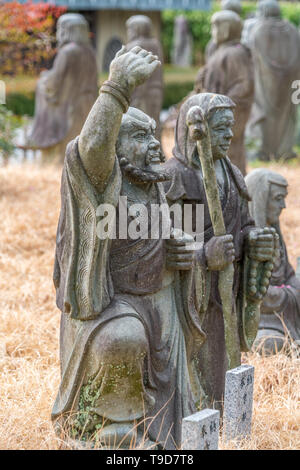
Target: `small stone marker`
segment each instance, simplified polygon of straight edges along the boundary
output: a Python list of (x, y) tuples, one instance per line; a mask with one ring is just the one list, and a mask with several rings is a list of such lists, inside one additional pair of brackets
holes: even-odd
[(182, 424), (182, 450), (218, 450), (219, 430), (220, 412), (212, 409), (205, 409), (183, 419)]
[(225, 384), (224, 411), (224, 417), (223, 424), (225, 440), (233, 439), (238, 437), (243, 438), (250, 436), (251, 432), (252, 409), (253, 405), (254, 366), (248, 365), (242, 365), (234, 369), (227, 371), (226, 375)]

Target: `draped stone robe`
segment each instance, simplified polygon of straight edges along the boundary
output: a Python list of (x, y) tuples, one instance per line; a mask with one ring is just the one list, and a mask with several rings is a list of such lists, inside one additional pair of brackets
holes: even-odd
[(267, 330), (271, 330), (282, 335), (290, 335), (291, 339), (300, 342), (300, 280), (296, 277), (295, 272), (289, 262), (285, 243), (281, 234), (280, 227), (275, 227), (280, 237), (280, 256), (275, 262), (275, 267), (270, 280), (270, 285), (275, 286), (284, 293), (284, 297), (283, 308), (278, 309), (267, 295), (264, 299), (261, 308), (261, 318), (259, 326), (259, 331)]
[[(80, 159), (77, 140), (68, 145), (61, 185), (62, 205), (58, 228), (54, 278), (57, 295), (57, 305), (62, 312), (61, 327), (61, 365), (62, 379), (52, 414), (54, 420), (71, 410), (78, 411), (81, 386), (92, 382), (101, 392), (94, 404), (94, 414), (111, 422), (126, 423), (146, 417), (150, 439), (169, 450), (181, 445), (181, 418), (195, 412), (202, 394), (194, 362), (205, 337), (201, 325), (208, 300), (206, 273), (201, 267), (200, 255), (196, 258), (194, 268), (186, 272), (172, 272), (167, 270), (165, 264), (165, 243), (163, 239), (115, 240), (100, 240), (96, 234), (96, 211), (99, 204), (109, 203), (118, 208), (119, 195), (127, 195), (117, 159), (114, 170), (104, 192), (98, 193), (86, 174)], [(103, 350), (97, 339), (106, 324), (129, 317), (138, 319), (143, 327), (147, 341), (146, 359), (136, 357), (135, 362), (139, 389), (143, 394), (142, 400), (138, 393), (131, 395), (127, 393), (130, 377), (119, 384), (117, 392), (112, 394), (112, 387), (116, 379), (109, 365), (102, 362)], [(157, 202), (166, 202), (162, 186), (156, 183)], [(120, 365), (127, 358), (119, 357)]]
[(78, 43), (71, 42), (61, 47), (58, 52), (51, 70), (43, 72), (37, 84), (36, 94), (35, 115), (32, 129), (26, 143), (28, 147), (47, 150), (57, 147), (63, 160), (67, 143), (78, 135), (92, 106), (98, 95), (97, 76), (97, 67), (95, 54), (91, 46)]

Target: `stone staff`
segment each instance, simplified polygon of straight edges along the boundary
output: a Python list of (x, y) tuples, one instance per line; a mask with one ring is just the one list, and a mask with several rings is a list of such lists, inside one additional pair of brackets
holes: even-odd
[[(187, 115), (187, 124), (190, 130), (190, 137), (197, 142), (197, 147), (203, 173), (204, 186), (214, 233), (215, 236), (221, 236), (226, 235), (226, 231), (218, 189), (211, 148), (209, 128), (200, 107), (194, 105), (189, 111)], [(228, 363), (228, 370), (232, 369), (240, 365), (240, 352), (238, 332), (237, 316), (232, 306), (232, 291), (234, 272), (234, 267), (232, 262), (224, 270), (219, 272), (219, 279), (218, 286), (223, 309), (224, 322), (225, 340)]]

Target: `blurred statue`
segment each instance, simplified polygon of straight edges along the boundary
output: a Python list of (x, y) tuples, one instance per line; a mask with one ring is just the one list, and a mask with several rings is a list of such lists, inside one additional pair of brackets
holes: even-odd
[[(61, 361), (62, 379), (52, 414), (58, 433), (61, 428), (73, 439), (74, 446), (99, 444), (111, 448), (131, 448), (150, 445), (168, 449), (177, 449), (181, 443), (181, 419), (195, 412), (201, 397), (201, 390), (194, 364), (195, 356), (205, 337), (201, 325), (206, 296), (205, 291), (206, 269), (202, 269), (195, 255), (193, 237), (179, 230), (168, 232), (162, 227), (162, 222), (170, 226), (170, 213), (162, 185), (170, 176), (159, 166), (163, 158), (159, 141), (155, 137), (155, 121), (138, 109), (129, 107), (130, 97), (136, 87), (148, 79), (160, 64), (156, 56), (137, 46), (126, 52), (125, 46), (120, 50), (111, 64), (109, 78), (104, 84), (79, 136), (68, 144), (62, 178), (61, 211), (57, 234), (54, 276), (58, 306), (62, 313), (61, 326)], [(153, 205), (162, 210), (157, 212), (157, 218), (152, 216)], [(111, 225), (104, 213), (110, 214)]]
[[(157, 126), (156, 131), (157, 138), (160, 139), (161, 134), (160, 119), (160, 113), (162, 108), (163, 96), (163, 73), (162, 68), (158, 68), (148, 80), (146, 83), (137, 87), (132, 96), (131, 105), (143, 111), (155, 120)], [(149, 17), (142, 15), (136, 15), (129, 18), (126, 23), (127, 31), (127, 50), (132, 48), (138, 46), (152, 53), (158, 57), (161, 63), (163, 63), (163, 55), (160, 41), (152, 36), (152, 31), (153, 27), (151, 19)]]
[(292, 101), (292, 82), (299, 78), (300, 68), (300, 37), (298, 29), (287, 21), (281, 19), (279, 4), (273, 0), (266, 0), (259, 3), (258, 8), (258, 20), (251, 33), (251, 49), (254, 63), (255, 83), (255, 100), (249, 124), (249, 135), (260, 136), (261, 145), (256, 157), (263, 160), (277, 159), (281, 158), (286, 159), (294, 157), (293, 146), (295, 142), (296, 118), (296, 106)]
[(288, 184), (285, 178), (279, 174), (267, 169), (256, 169), (246, 176), (246, 183), (252, 200), (249, 204), (250, 212), (258, 227), (268, 226), (275, 228), (279, 236), (280, 250), (274, 264), (274, 268), (267, 293), (263, 300), (261, 307), (261, 319), (255, 345), (271, 355), (282, 348), (288, 335), (290, 339), (300, 346), (300, 282), (289, 262), (287, 251), (280, 227), (279, 215), (284, 207)]
[(246, 124), (250, 114), (253, 101), (254, 87), (253, 67), (251, 57), (249, 50), (240, 43), (242, 27), (242, 22), (239, 16), (232, 11), (225, 10), (215, 13), (212, 17), (211, 21), (212, 25), (212, 35), (215, 42), (218, 46), (217, 50), (209, 59), (205, 67), (200, 70), (196, 79), (195, 88), (195, 93), (206, 92), (211, 92), (225, 95), (231, 98), (236, 105), (235, 112), (235, 124), (233, 130), (233, 136), (229, 150), (228, 155), (234, 165), (236, 165), (245, 176), (246, 170), (246, 153), (244, 143), (244, 135)]
[(198, 354), (196, 366), (200, 374), (200, 382), (207, 396), (206, 406), (221, 406), (224, 388), (226, 370), (240, 365), (241, 351), (249, 350), (256, 336), (259, 322), (259, 306), (265, 292), (272, 269), (272, 262), (275, 250), (276, 233), (272, 228), (256, 229), (248, 209), (249, 195), (243, 178), (240, 172), (227, 157), (227, 153), (233, 133), (234, 117), (233, 110), (235, 105), (230, 98), (222, 95), (207, 93), (202, 93), (188, 98), (181, 107), (176, 126), (174, 156), (163, 165), (173, 177), (165, 183), (166, 195), (170, 205), (176, 203), (183, 207), (184, 216), (187, 207), (192, 206), (195, 216), (198, 204), (204, 205), (204, 228), (198, 227), (193, 218), (193, 230), (202, 237), (202, 245), (197, 254), (199, 260), (207, 270), (208, 277), (206, 288), (210, 295), (202, 325), (203, 330), (206, 334), (206, 339)]
[(95, 54), (90, 44), (88, 23), (81, 14), (68, 13), (61, 16), (57, 23), (57, 40), (59, 49), (51, 70), (42, 73), (37, 83), (36, 96), (35, 115), (32, 129), (28, 137), (27, 148), (42, 149), (42, 161), (50, 160), (63, 161), (67, 143), (79, 134), (85, 120), (98, 94), (97, 81), (97, 67)]
[[(242, 6), (241, 5), (240, 0), (222, 0), (221, 3), (221, 10), (227, 10), (232, 11), (240, 15), (242, 10)], [(215, 41), (213, 37), (208, 43), (205, 50), (205, 61), (207, 62), (210, 57), (217, 49), (218, 45)]]
[(172, 64), (182, 67), (187, 67), (191, 66), (192, 62), (193, 39), (189, 29), (188, 20), (182, 15), (180, 15), (175, 18), (174, 32), (173, 37), (172, 60)]

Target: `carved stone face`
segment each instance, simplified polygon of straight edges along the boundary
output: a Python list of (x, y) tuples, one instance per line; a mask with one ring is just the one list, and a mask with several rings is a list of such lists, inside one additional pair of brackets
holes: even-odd
[(279, 223), (279, 218), (282, 211), (286, 206), (285, 203), (285, 199), (288, 193), (286, 187), (278, 185), (274, 183), (270, 184), (269, 196), (267, 204), (267, 224), (271, 226), (278, 225)]
[(233, 135), (232, 129), (234, 124), (234, 118), (233, 111), (228, 108), (226, 108), (215, 110), (209, 119), (209, 124), (211, 140), (211, 145), (213, 157), (215, 161), (222, 158), (226, 157)]
[(143, 169), (152, 169), (161, 163), (161, 151), (160, 142), (155, 137), (155, 132), (156, 126), (155, 121), (144, 113), (136, 109), (130, 108), (130, 110), (123, 118), (119, 134), (117, 145), (117, 152), (118, 156), (125, 156), (133, 166)]
[(149, 37), (151, 36), (152, 24), (151, 20), (147, 16), (141, 15), (134, 15), (128, 19), (126, 23), (127, 31), (127, 42), (129, 43), (141, 37)]

